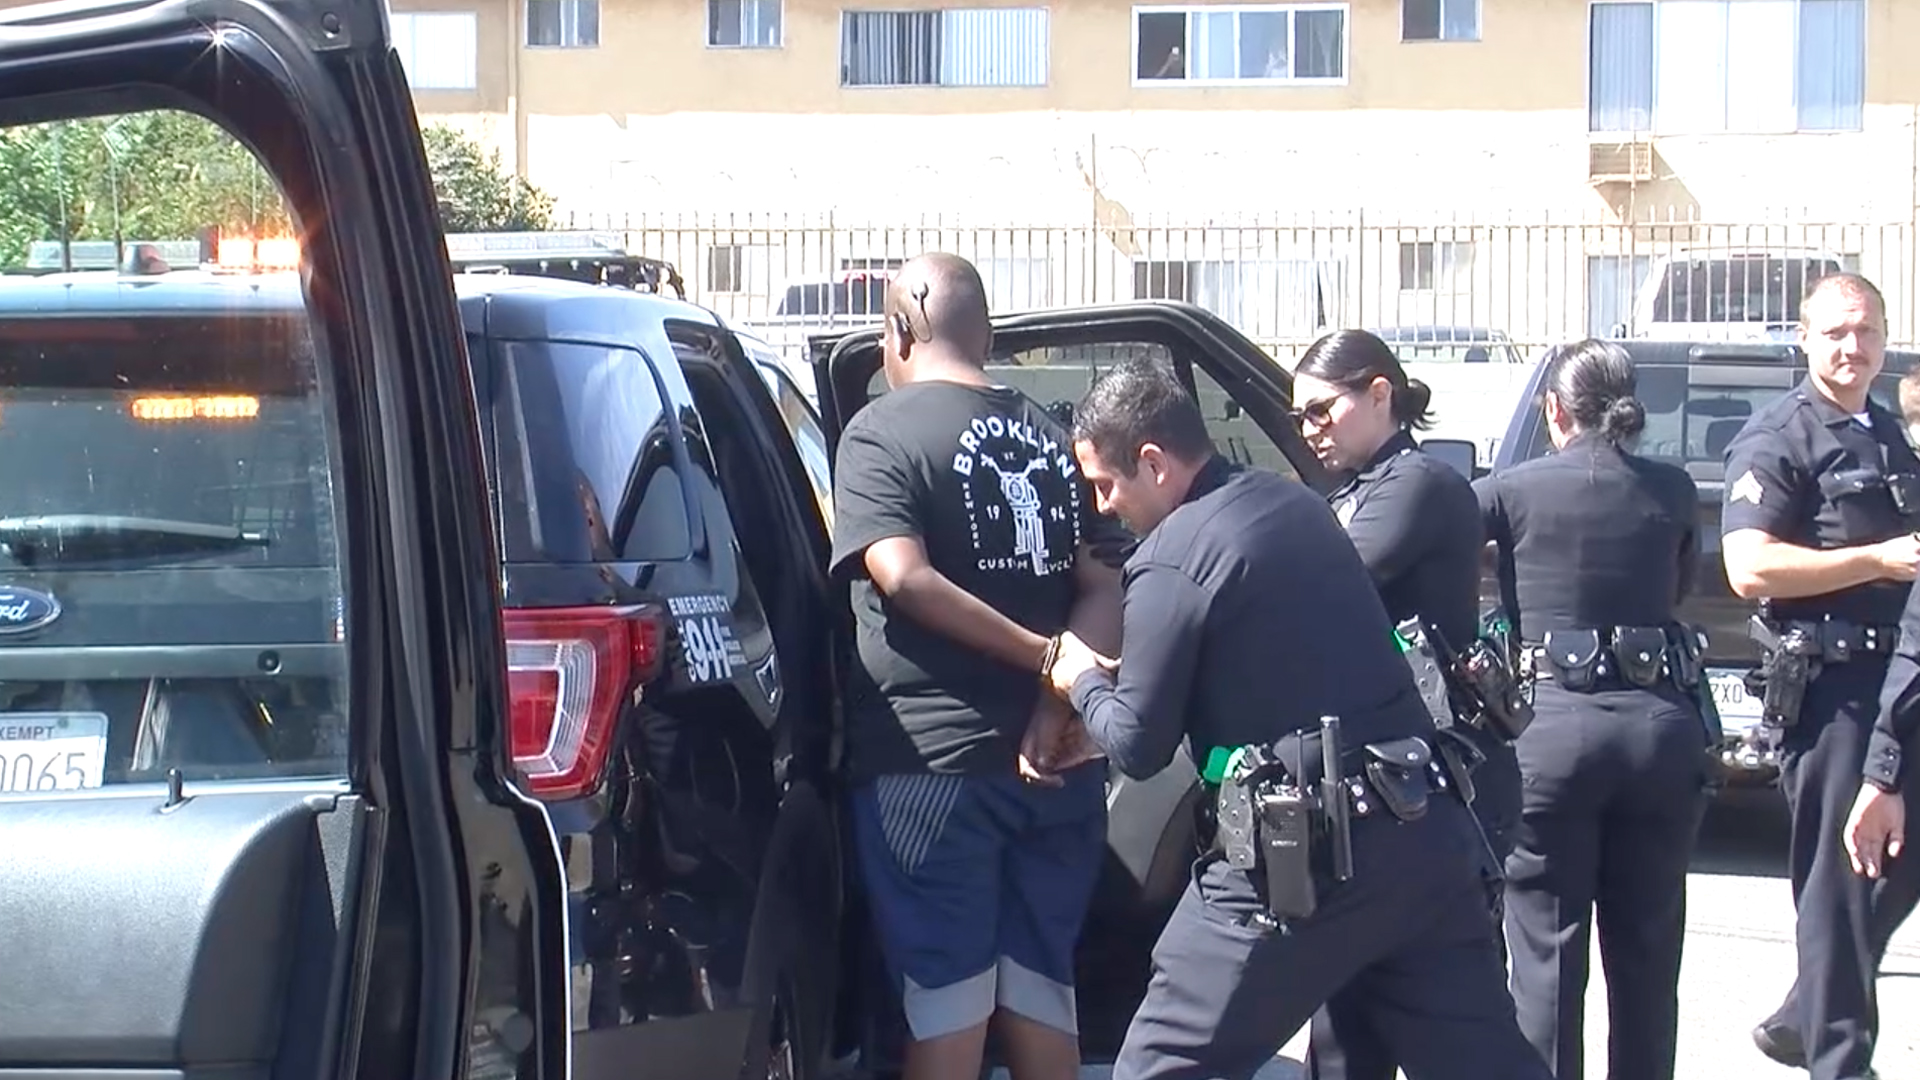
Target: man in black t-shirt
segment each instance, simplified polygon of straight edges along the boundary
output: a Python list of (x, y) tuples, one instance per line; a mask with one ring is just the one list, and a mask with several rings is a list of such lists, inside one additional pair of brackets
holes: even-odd
[(1019, 1080), (1074, 1080), (1079, 1065), (1071, 957), (1105, 850), (1104, 764), (1088, 762), (1043, 777), (1021, 768), (1023, 739), (1057, 721), (1064, 706), (1042, 690), (1041, 678), (1068, 627), (1118, 642), (1118, 563), (1128, 539), (1120, 525), (1097, 514), (1063, 428), (1023, 393), (993, 384), (984, 369), (992, 338), (984, 287), (966, 260), (936, 252), (908, 262), (888, 290), (884, 363), (891, 391), (856, 414), (842, 436), (835, 464), (835, 573), (849, 577), (859, 648), (848, 699), (848, 741), (857, 857), (886, 962), (908, 1023), (905, 1080), (941, 1080), (978, 1075), (988, 1019), (994, 1016)]

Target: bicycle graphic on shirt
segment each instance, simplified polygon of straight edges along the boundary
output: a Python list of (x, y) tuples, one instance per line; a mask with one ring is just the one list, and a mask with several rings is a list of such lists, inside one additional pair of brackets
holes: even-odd
[(1030, 479), (1031, 473), (1048, 465), (1045, 457), (1032, 459), (1024, 468), (1016, 472), (1005, 470), (992, 458), (982, 454), (982, 459), (999, 477), (1002, 492), (1014, 522), (1014, 540), (1013, 555), (1030, 557), (1035, 575), (1044, 576), (1047, 572), (1046, 563), (1048, 552), (1041, 512), (1042, 502), (1039, 492)]

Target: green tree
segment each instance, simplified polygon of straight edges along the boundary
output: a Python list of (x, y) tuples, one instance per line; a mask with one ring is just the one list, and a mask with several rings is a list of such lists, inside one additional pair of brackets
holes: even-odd
[(442, 228), (444, 232), (535, 231), (551, 228), (553, 198), (503, 167), (498, 152), (485, 150), (477, 141), (446, 125), (436, 124), (423, 127), (422, 134), (434, 184)]
[(252, 154), (221, 127), (198, 115), (176, 111), (155, 111), (118, 116), (25, 125), (0, 130), (0, 266), (19, 264), (33, 240), (139, 240), (190, 239), (209, 226), (261, 235), (291, 232), (291, 223), (278, 188)]

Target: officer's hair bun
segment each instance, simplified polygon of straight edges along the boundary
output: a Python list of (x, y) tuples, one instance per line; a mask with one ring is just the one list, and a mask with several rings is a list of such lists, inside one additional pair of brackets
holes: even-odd
[(1394, 386), (1391, 401), (1392, 416), (1399, 422), (1418, 430), (1424, 430), (1431, 426), (1433, 419), (1430, 412), (1432, 389), (1419, 379), (1408, 378), (1404, 384)]
[(1630, 440), (1638, 436), (1645, 429), (1646, 415), (1644, 407), (1635, 397), (1629, 395), (1617, 398), (1608, 403), (1600, 424), (1601, 435), (1616, 443)]

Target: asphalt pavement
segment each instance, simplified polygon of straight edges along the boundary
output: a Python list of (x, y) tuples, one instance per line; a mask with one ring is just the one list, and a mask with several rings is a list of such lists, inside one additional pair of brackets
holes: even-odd
[[(1752, 1047), (1749, 1030), (1778, 1003), (1794, 975), (1793, 910), (1785, 869), (1785, 812), (1775, 795), (1765, 792), (1727, 801), (1709, 815), (1689, 879), (1687, 941), (1682, 973), (1678, 1079), (1690, 1080), (1764, 1080), (1806, 1075), (1774, 1064)], [(1897, 933), (1880, 979), (1881, 1043), (1874, 1062), (1883, 1080), (1920, 1080), (1920, 920)], [(1606, 1078), (1606, 1015), (1604, 978), (1596, 951), (1588, 994), (1587, 1077)], [(1306, 1041), (1304, 1030), (1294, 1038), (1258, 1080), (1298, 1080)], [(1110, 1068), (1091, 1064), (1082, 1070), (1082, 1080), (1108, 1080)], [(993, 1080), (1007, 1080), (999, 1070)]]

